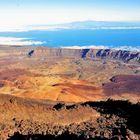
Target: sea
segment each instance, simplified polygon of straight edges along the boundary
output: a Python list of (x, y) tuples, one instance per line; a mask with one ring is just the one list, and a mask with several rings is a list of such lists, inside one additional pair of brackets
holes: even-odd
[(60, 30), (38, 30), (28, 31), (0, 32), (0, 39), (1, 37), (8, 38), (20, 38), (20, 39), (15, 41), (24, 42), (23, 45), (40, 46), (46, 46), (52, 48), (100, 48), (108, 48), (128, 50), (135, 51), (140, 51), (140, 29), (98, 29), (94, 30), (88, 29), (64, 29)]

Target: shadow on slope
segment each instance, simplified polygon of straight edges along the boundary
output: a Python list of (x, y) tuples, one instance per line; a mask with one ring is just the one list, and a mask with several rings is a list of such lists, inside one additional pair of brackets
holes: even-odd
[(103, 114), (109, 114), (113, 115), (114, 114), (120, 117), (127, 119), (127, 127), (135, 133), (138, 134), (140, 133), (140, 124), (139, 126), (140, 120), (140, 103), (134, 104), (130, 103), (129, 101), (125, 101), (117, 100), (116, 101), (111, 99), (106, 100), (108, 101), (92, 102), (86, 102), (81, 105), (87, 106), (87, 105), (94, 108), (99, 112)]
[[(66, 132), (61, 135), (57, 136), (49, 135), (43, 135), (39, 134), (31, 135), (26, 136), (28, 135), (22, 135), (18, 133), (15, 133), (14, 136), (13, 136), (7, 140), (85, 140), (86, 138), (83, 136), (78, 136), (74, 134), (68, 134), (70, 133), (66, 131)], [(95, 137), (96, 140), (101, 140), (102, 139), (107, 140), (109, 139), (105, 138)], [(92, 138), (87, 139), (90, 140)]]

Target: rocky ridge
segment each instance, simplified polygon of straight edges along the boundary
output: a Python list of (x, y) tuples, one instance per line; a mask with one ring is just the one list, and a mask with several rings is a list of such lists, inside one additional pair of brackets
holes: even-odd
[[(38, 47), (34, 47), (18, 46), (6, 46), (8, 47), (2, 46), (0, 52), (2, 56), (9, 54), (7, 53), (9, 52), (11, 56), (29, 57), (42, 59), (53, 58), (53, 59), (58, 58), (73, 58), (96, 59), (102, 59), (119, 60), (128, 63), (140, 63), (140, 52), (134, 52), (123, 50), (104, 49), (76, 49), (58, 48)], [(5, 50), (7, 48), (6, 52), (5, 54)]]
[(73, 58), (96, 59), (104, 59), (119, 60), (128, 63), (140, 63), (140, 52), (132, 52), (123, 50), (119, 50), (103, 49), (67, 49), (59, 48), (61, 49), (56, 48), (54, 49), (46, 48), (42, 47), (44, 48), (39, 48), (35, 49), (33, 54), (31, 54), (35, 57), (42, 56), (40, 57), (53, 58)]
[[(124, 139), (139, 140), (140, 136), (140, 131), (138, 123), (139, 121), (139, 115), (138, 113), (140, 108), (140, 104), (132, 104), (126, 101), (116, 101), (110, 100), (98, 102), (89, 102), (74, 104), (68, 104), (61, 102), (41, 101), (24, 99), (17, 97), (6, 95), (0, 95), (0, 110), (1, 108), (0, 115), (1, 116), (0, 123), (0, 138), (3, 140), (9, 139), (10, 140), (14, 140), (18, 139), (25, 140), (54, 139), (62, 140), (65, 139), (81, 140), (96, 139), (107, 139), (105, 140), (113, 139), (111, 140), (118, 139)], [(4, 121), (2, 121), (2, 116), (4, 110), (5, 116)], [(11, 110), (8, 109), (9, 106), (11, 106)], [(39, 116), (35, 115), (39, 113)], [(48, 121), (52, 119), (54, 121)], [(82, 115), (78, 114), (81, 113)]]

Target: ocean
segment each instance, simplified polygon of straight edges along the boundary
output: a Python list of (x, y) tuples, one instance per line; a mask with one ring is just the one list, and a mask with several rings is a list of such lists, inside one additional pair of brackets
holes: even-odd
[[(123, 49), (127, 50), (140, 51), (140, 29), (98, 29), (94, 30), (88, 29), (65, 29), (61, 30), (37, 30), (31, 31), (11, 32), (0, 32), (0, 37), (8, 37), (19, 38), (24, 39), (21, 41), (32, 42), (31, 45), (34, 46), (45, 46), (53, 48), (67, 47), (72, 48), (84, 47), (85, 48), (108, 48)], [(33, 43), (35, 42), (41, 42), (39, 43)]]

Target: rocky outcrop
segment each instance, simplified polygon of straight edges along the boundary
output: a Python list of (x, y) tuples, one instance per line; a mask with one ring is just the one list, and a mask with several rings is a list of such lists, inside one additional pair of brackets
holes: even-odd
[(25, 57), (43, 59), (49, 59), (54, 58), (52, 59), (65, 58), (74, 58), (91, 59), (104, 59), (119, 60), (128, 63), (140, 63), (140, 52), (134, 52), (122, 50), (103, 49), (75, 49), (57, 48), (39, 47), (35, 47), (17, 46), (12, 46), (2, 47), (1, 45), (0, 55), (5, 56), (10, 55), (10, 57)]
[(74, 104), (68, 104), (60, 102), (61, 103), (37, 100), (33, 100), (18, 98), (13, 96), (5, 95), (0, 95), (0, 139), (5, 140), (7, 139), (12, 140), (20, 139), (25, 140), (34, 140), (34, 139), (38, 140), (42, 139), (55, 140), (60, 140), (66, 139), (71, 140), (71, 139), (75, 140), (102, 139), (126, 139), (139, 140), (140, 136), (139, 117), (140, 117), (139, 113), (140, 105), (138, 104), (132, 104), (126, 101), (116, 101), (110, 100), (98, 102), (89, 102)]
[(138, 62), (139, 64), (140, 60), (140, 53), (127, 51), (119, 50), (114, 50), (106, 49), (104, 50), (98, 50), (96, 54), (96, 57), (104, 59), (112, 59), (121, 60), (125, 62)]
[(140, 63), (140, 53), (138, 52), (133, 52), (121, 50), (102, 49), (55, 49), (46, 48), (42, 47), (44, 48), (36, 48), (34, 53), (34, 57), (38, 57), (51, 58), (74, 58), (93, 59), (97, 59), (97, 58), (101, 59), (105, 59), (118, 60), (128, 63)]

